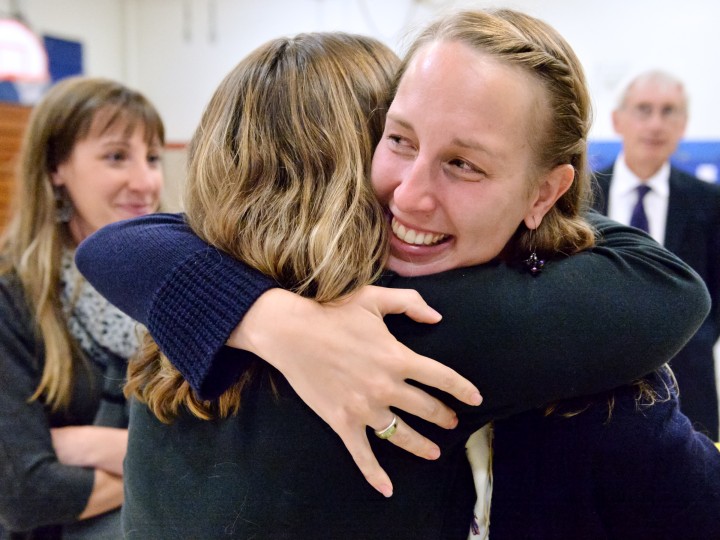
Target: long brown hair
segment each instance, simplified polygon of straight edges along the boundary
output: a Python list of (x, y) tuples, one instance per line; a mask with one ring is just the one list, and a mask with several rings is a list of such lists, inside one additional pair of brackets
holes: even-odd
[[(206, 109), (191, 144), (185, 202), (189, 224), (201, 238), (276, 280), (283, 287), (322, 302), (333, 301), (376, 279), (386, 259), (386, 219), (369, 183), (372, 154), (382, 134), (390, 90), (399, 60), (389, 48), (372, 38), (342, 33), (311, 33), (271, 41), (259, 47), (237, 65), (219, 86)], [(142, 400), (162, 421), (170, 421), (183, 406), (198, 417), (228, 416), (239, 408), (242, 389), (255, 375), (257, 365), (215, 403), (202, 402), (149, 337), (139, 359), (131, 363), (126, 393)]]
[(99, 78), (73, 77), (64, 80), (53, 86), (33, 110), (23, 139), (16, 185), (15, 213), (0, 241), (0, 273), (17, 273), (34, 318), (45, 349), (43, 373), (40, 383), (31, 399), (43, 398), (54, 410), (66, 405), (70, 398), (77, 358), (82, 358), (79, 348), (69, 333), (62, 311), (59, 293), (61, 252), (63, 245), (73, 245), (67, 224), (56, 220), (56, 203), (50, 175), (70, 157), (76, 143), (94, 132), (103, 133), (111, 129), (120, 128), (131, 134), (137, 126), (142, 126), (148, 144), (164, 143), (164, 127), (158, 112), (145, 97), (117, 82)]

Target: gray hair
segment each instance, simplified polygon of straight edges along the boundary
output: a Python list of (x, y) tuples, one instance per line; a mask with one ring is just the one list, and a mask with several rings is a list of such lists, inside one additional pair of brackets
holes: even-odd
[(677, 77), (665, 71), (655, 69), (643, 72), (637, 75), (633, 78), (625, 85), (623, 90), (619, 93), (616, 109), (621, 109), (624, 107), (630, 92), (636, 85), (643, 83), (655, 83), (666, 87), (677, 86), (682, 92), (685, 110), (687, 110), (689, 99), (683, 82)]

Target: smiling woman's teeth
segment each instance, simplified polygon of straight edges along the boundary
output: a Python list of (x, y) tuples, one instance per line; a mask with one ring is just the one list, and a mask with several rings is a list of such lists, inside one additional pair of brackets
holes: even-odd
[(393, 217), (391, 225), (394, 235), (404, 242), (409, 244), (418, 245), (434, 245), (445, 239), (448, 235), (441, 234), (425, 233), (410, 229), (397, 222)]

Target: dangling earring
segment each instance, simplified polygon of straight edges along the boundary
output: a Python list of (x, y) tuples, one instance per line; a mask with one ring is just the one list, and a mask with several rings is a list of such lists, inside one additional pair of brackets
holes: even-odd
[(539, 258), (536, 252), (535, 242), (535, 238), (537, 226), (535, 228), (530, 230), (531, 242), (531, 253), (529, 257), (524, 262), (532, 276), (536, 276), (540, 274), (544, 267), (545, 261)]
[(66, 189), (61, 186), (53, 186), (55, 205), (55, 219), (56, 223), (68, 223), (73, 215), (73, 204)]

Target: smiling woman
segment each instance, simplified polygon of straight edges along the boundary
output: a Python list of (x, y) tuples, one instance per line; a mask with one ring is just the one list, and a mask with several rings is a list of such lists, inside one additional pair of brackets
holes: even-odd
[[(522, 222), (528, 230), (538, 229), (545, 215), (574, 182), (574, 170), (571, 164), (558, 165), (546, 171), (536, 164), (536, 132), (529, 128), (544, 120), (539, 79), (528, 72), (476, 51), (464, 43), (451, 41), (432, 44), (420, 50), (406, 68), (388, 113), (384, 136), (375, 152), (372, 170), (372, 182), (379, 199), (388, 209), (393, 224), (388, 267), (402, 275), (424, 275), (489, 262), (502, 252)], [(590, 245), (592, 236), (586, 228), (586, 244)]]
[(134, 321), (110, 305), (79, 274), (73, 260), (76, 245), (88, 235), (107, 224), (156, 211), (164, 179), (159, 160), (165, 128), (156, 110), (142, 95), (115, 82), (103, 79), (69, 78), (53, 87), (33, 110), (23, 141), (14, 216), (1, 241), (0, 274), (0, 378), (4, 385), (0, 397), (0, 486), (0, 537), (25, 538), (121, 538), (118, 509), (123, 500), (123, 461), (127, 445), (127, 408), (121, 390), (128, 359), (138, 348)]
[(93, 120), (85, 137), (77, 141), (70, 155), (56, 167), (51, 176), (53, 186), (66, 191), (74, 209), (68, 223), (74, 241), (78, 243), (94, 231), (109, 223), (143, 215), (153, 212), (158, 208), (163, 181), (160, 154), (162, 149), (160, 139), (145, 132), (149, 127), (118, 124), (111, 110), (99, 112)]

